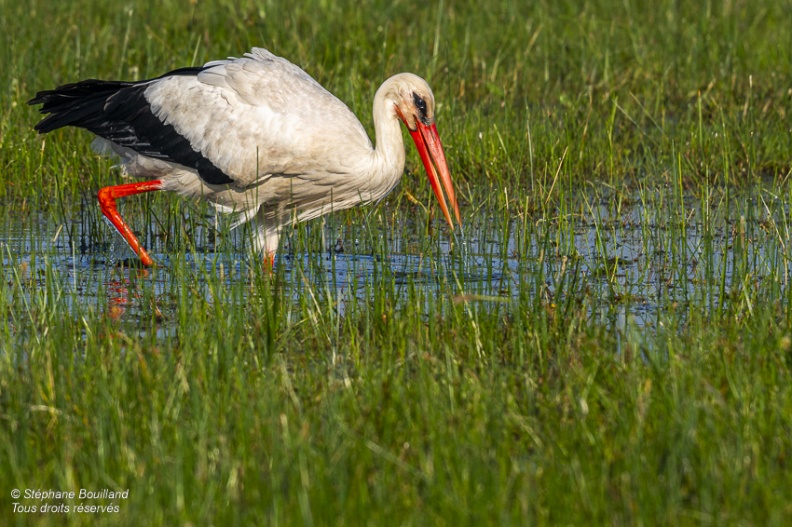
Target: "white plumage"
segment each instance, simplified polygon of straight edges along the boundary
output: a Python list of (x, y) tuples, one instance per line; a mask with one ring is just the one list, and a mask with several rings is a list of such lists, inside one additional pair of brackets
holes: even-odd
[(282, 227), (292, 221), (305, 221), (326, 213), (381, 199), (397, 184), (403, 172), (405, 156), (399, 121), (404, 122), (414, 139), (443, 212), (452, 229), (453, 225), (443, 194), (444, 190), (459, 222), (459, 212), (443, 150), (434, 123), (434, 98), (426, 81), (408, 72), (389, 78), (376, 93), (373, 106), (376, 149), (350, 109), (297, 66), (263, 49), (256, 48), (241, 58), (215, 61), (198, 68), (183, 68), (151, 80), (132, 82), (88, 80), (39, 93), (30, 103), (43, 105), (41, 112), (50, 114), (35, 127), (42, 133), (64, 126), (83, 127), (97, 134), (96, 148), (117, 153), (127, 174), (150, 181), (101, 189), (99, 197), (103, 212), (114, 224), (147, 266), (153, 263), (115, 209), (115, 198), (155, 190), (166, 190), (211, 201), (223, 212), (239, 214), (237, 223), (252, 220), (257, 226), (256, 248), (272, 259)]

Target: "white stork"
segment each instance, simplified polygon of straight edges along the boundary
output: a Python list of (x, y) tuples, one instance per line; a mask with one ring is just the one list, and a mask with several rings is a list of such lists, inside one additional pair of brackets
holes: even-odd
[(156, 190), (174, 191), (182, 195), (210, 200), (219, 211), (237, 214), (234, 227), (252, 219), (257, 227), (255, 245), (272, 264), (281, 230), (288, 222), (309, 220), (329, 212), (379, 200), (393, 189), (403, 174), (405, 155), (399, 120), (405, 124), (413, 138), (445, 218), (453, 231), (454, 226), (443, 192), (448, 196), (458, 223), (461, 219), (444, 153), (434, 122), (435, 106), (432, 90), (422, 78), (406, 72), (387, 79), (377, 91), (372, 105), (377, 147), (373, 146), (364, 129), (349, 108), (296, 65), (259, 47), (239, 58), (214, 61), (201, 66), (178, 69), (153, 79), (134, 82), (89, 79), (38, 93), (28, 104), (42, 104), (40, 112), (48, 115), (34, 127), (41, 134), (66, 126), (82, 127), (97, 135), (94, 146), (100, 152), (117, 154), (126, 173), (146, 181), (106, 187), (97, 192), (102, 211), (146, 266), (154, 263), (116, 209), (115, 199)]

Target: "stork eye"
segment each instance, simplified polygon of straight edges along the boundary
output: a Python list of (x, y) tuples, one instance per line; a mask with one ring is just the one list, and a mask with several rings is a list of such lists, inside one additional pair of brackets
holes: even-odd
[(413, 95), (413, 102), (419, 113), (419, 118), (423, 121), (427, 119), (427, 106), (425, 100), (418, 94), (413, 92), (412, 97)]

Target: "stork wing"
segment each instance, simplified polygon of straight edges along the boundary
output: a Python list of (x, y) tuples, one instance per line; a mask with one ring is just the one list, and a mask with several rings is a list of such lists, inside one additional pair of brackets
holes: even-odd
[(182, 165), (196, 170), (204, 181), (211, 184), (225, 184), (233, 181), (191, 146), (190, 142), (155, 116), (145, 95), (146, 87), (167, 77), (196, 76), (202, 68), (181, 68), (156, 79), (134, 82), (90, 79), (71, 84), (62, 85), (55, 89), (38, 92), (28, 104), (42, 104), (41, 113), (49, 114), (34, 127), (40, 133), (45, 133), (67, 126), (84, 128), (107, 140), (148, 157)]
[(372, 145), (363, 127), (348, 108), (300, 68), (262, 49), (256, 48), (241, 58), (208, 63), (193, 76), (187, 75), (166, 76), (148, 85), (144, 93), (154, 115), (166, 126), (170, 126), (190, 143), (192, 148), (231, 179), (236, 186), (243, 188), (257, 184), (274, 175), (296, 175), (309, 177), (313, 174), (344, 173), (350, 170), (346, 156), (337, 148), (342, 141), (348, 149), (371, 149)]

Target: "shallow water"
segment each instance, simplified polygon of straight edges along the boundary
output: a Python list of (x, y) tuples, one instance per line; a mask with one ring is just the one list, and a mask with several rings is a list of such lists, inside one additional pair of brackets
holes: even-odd
[[(689, 195), (674, 201), (658, 190), (620, 203), (603, 197), (597, 203), (583, 201), (546, 217), (526, 211), (502, 209), (466, 219), (466, 236), (452, 241), (445, 230), (427, 237), (425, 227), (407, 223), (385, 231), (348, 225), (331, 216), (303, 227), (300, 235), (288, 231), (275, 263), (295, 301), (313, 291), (338, 299), (335, 306), (340, 316), (350, 295), (365, 301), (385, 282), (398, 293), (420, 289), (427, 314), (438, 307), (437, 298), (488, 305), (519, 305), (518, 299), (538, 300), (552, 306), (574, 297), (585, 304), (589, 316), (619, 329), (655, 327), (663, 313), (691, 306), (705, 311), (722, 310), (727, 303), (742, 303), (749, 311), (758, 294), (780, 297), (787, 292), (790, 263), (785, 200), (758, 193), (731, 200), (702, 200)], [(178, 240), (182, 233), (171, 232), (141, 239), (160, 266), (154, 273), (118, 264), (136, 259), (108, 224), (87, 222), (78, 214), (58, 223), (51, 214), (16, 218), (7, 214), (0, 228), (0, 239), (5, 283), (25, 282), (34, 287), (56, 284), (72, 303), (116, 306), (123, 318), (146, 317), (159, 308), (135, 292), (135, 284), (144, 281), (152, 298), (174, 295), (176, 268), (193, 273), (196, 284), (219, 279), (229, 287), (248, 276), (260, 262), (247, 254), (244, 230), (216, 235), (210, 221), (197, 223), (189, 235), (195, 242), (193, 251), (171, 247), (161, 239)], [(169, 333), (167, 321), (159, 331)], [(129, 220), (139, 226), (142, 217)], [(299, 241), (306, 234), (313, 242)]]

